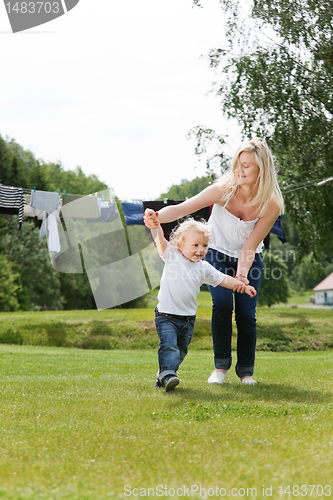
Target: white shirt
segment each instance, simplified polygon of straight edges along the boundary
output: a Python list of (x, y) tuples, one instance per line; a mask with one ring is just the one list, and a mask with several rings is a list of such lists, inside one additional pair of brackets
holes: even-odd
[(224, 280), (225, 274), (215, 269), (212, 265), (205, 261), (193, 262), (184, 257), (180, 251), (173, 248), (169, 242), (166, 249), (161, 259), (165, 262), (160, 284), (160, 290), (158, 296), (159, 302), (157, 307), (159, 312), (185, 316), (191, 316), (195, 315), (198, 306), (197, 301), (197, 296), (200, 290), (201, 284), (208, 284), (216, 287)]
[[(259, 219), (259, 218), (249, 221), (244, 221), (233, 215), (226, 209), (226, 205), (223, 207), (215, 203), (210, 217), (208, 223), (212, 225), (212, 234), (214, 243), (209, 245), (210, 247), (231, 257), (238, 258), (242, 247), (254, 229)], [(257, 248), (255, 253), (260, 253), (264, 244), (262, 241)]]

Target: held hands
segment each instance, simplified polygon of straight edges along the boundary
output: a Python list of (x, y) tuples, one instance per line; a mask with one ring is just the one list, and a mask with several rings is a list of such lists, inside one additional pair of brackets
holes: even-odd
[(239, 274), (235, 276), (235, 280), (236, 278), (237, 280), (242, 282), (246, 285), (250, 284), (249, 283), (249, 280), (247, 279), (245, 275), (241, 274)]
[(155, 229), (159, 226), (158, 213), (151, 209), (147, 208), (145, 211), (144, 216), (144, 222), (147, 227), (151, 229)]
[(234, 292), (245, 293), (249, 295), (252, 298), (256, 296), (256, 292), (255, 288), (249, 285), (245, 285), (245, 283), (241, 282), (238, 283), (233, 289)]

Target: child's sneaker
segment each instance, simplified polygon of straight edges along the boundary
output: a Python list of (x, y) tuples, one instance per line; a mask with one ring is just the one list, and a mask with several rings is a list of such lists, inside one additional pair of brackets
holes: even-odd
[(180, 382), (178, 377), (174, 375), (168, 375), (163, 381), (163, 386), (166, 392), (169, 392), (175, 389), (175, 388), (179, 383)]
[(159, 377), (159, 370), (157, 371), (156, 380), (154, 385), (154, 389), (159, 389), (163, 387), (163, 384), (160, 382)]

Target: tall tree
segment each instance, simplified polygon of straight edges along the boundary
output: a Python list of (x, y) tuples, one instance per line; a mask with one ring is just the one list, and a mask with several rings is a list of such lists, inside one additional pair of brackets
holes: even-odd
[(287, 303), (290, 295), (287, 274), (287, 267), (280, 257), (274, 255), (270, 252), (264, 252), (263, 262), (264, 268), (260, 286), (260, 292), (258, 295), (258, 305), (266, 305), (270, 307), (276, 303)]
[(282, 188), (285, 194), (287, 212), (298, 228), (302, 253), (319, 252), (331, 247), (333, 238), (333, 181), (318, 186), (317, 182), (333, 177), (333, 0), (253, 0), (247, 3), (234, 0), (219, 0), (227, 16), (226, 37), (221, 48), (215, 48), (209, 53), (210, 65), (216, 69), (219, 79), (216, 89), (223, 111), (227, 117), (236, 117), (241, 125), (244, 138), (258, 135), (265, 138), (278, 160)]
[(25, 170), (22, 164), (16, 155), (13, 155), (11, 163), (10, 172), (11, 183), (13, 186), (20, 187), (28, 187), (28, 178), (27, 178)]
[(192, 197), (200, 192), (208, 186), (210, 182), (210, 178), (207, 176), (203, 177), (197, 177), (191, 181), (183, 179), (179, 185), (173, 185), (169, 188), (167, 192), (160, 195), (159, 199), (162, 200), (166, 198), (172, 199), (179, 200)]
[(9, 149), (5, 140), (0, 136), (0, 183), (5, 184), (9, 184), (10, 182), (11, 169), (12, 159), (12, 155)]
[(57, 274), (53, 269), (49, 256), (45, 239), (39, 239), (39, 230), (35, 228), (33, 222), (25, 221), (20, 231), (18, 230), (17, 217), (15, 216), (8, 223), (6, 236), (1, 240), (0, 247), (0, 252), (5, 256), (10, 264), (12, 272), (20, 278), (17, 279), (19, 287), (16, 294), (21, 309), (29, 310), (30, 309), (62, 309), (63, 305), (63, 299), (60, 292), (60, 283)]

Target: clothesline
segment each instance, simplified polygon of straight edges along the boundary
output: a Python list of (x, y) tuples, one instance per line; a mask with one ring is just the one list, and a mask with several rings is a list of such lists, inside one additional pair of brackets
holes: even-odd
[[(67, 191), (60, 191), (62, 190), (54, 191), (42, 191), (48, 193), (58, 193), (62, 199), (67, 196), (67, 195), (71, 197), (75, 196), (79, 197), (98, 197), (99, 193), (103, 193), (104, 191), (112, 191), (112, 188), (106, 188), (108, 189), (99, 192), (91, 193), (88, 195), (77, 194), (67, 193)], [(130, 198), (125, 200), (118, 200), (122, 203), (131, 203), (140, 205), (148, 201), (143, 198)], [(109, 201), (115, 200), (117, 198), (113, 193), (109, 200), (106, 200), (104, 193), (100, 196), (102, 199), (102, 201)], [(24, 194), (30, 195), (34, 189), (22, 188)], [(170, 198), (164, 198), (162, 201), (166, 204)], [(183, 199), (181, 200), (175, 200), (178, 201), (184, 201)]]
[[(80, 220), (84, 219), (88, 222), (110, 222), (119, 216), (116, 200), (111, 188), (88, 195), (75, 195), (65, 192), (54, 192), (8, 186), (0, 185), (0, 213), (10, 216), (14, 214), (19, 214), (19, 227), (21, 227), (23, 216), (37, 217), (45, 221), (47, 214), (57, 213), (58, 218), (61, 210), (61, 220)], [(157, 211), (165, 206), (178, 204), (185, 200), (171, 200), (164, 198), (163, 200), (153, 201), (147, 201), (139, 199), (133, 199), (129, 201), (120, 201), (126, 225), (144, 225), (143, 216), (145, 208), (151, 208)], [(277, 235), (283, 243), (287, 241), (281, 222), (283, 218), (279, 215), (270, 232)], [(210, 207), (207, 207), (191, 215), (208, 220), (210, 215)], [(164, 233), (168, 236), (176, 223), (163, 224)]]

